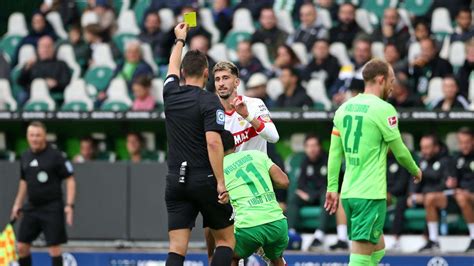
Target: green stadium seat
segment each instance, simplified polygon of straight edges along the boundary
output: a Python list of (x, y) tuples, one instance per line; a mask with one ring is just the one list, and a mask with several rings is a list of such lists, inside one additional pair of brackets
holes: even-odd
[(15, 53), (19, 44), (23, 38), (22, 36), (16, 35), (8, 35), (10, 36), (6, 36), (1, 40), (0, 45), (0, 47), (3, 51), (8, 57), (9, 61), (13, 61), (12, 60), (15, 55)]
[(142, 25), (144, 18), (145, 13), (150, 4), (151, 1), (149, 0), (137, 0), (135, 3), (133, 8), (135, 13), (135, 17), (138, 25)]
[(410, 208), (405, 211), (404, 215), (405, 221), (404, 225), (406, 230), (410, 231), (423, 232), (425, 228), (426, 224), (426, 211), (422, 208)]
[(113, 69), (103, 66), (99, 66), (101, 67), (95, 67), (89, 68), (85, 74), (84, 78), (87, 84), (90, 84), (94, 86), (99, 92), (104, 91), (106, 90), (108, 85), (113, 77), (113, 73), (114, 73)]
[(86, 103), (84, 102), (77, 101), (75, 102), (71, 102), (64, 104), (61, 108), (62, 111), (72, 111), (76, 112), (83, 111), (88, 111), (88, 107)]
[(130, 41), (135, 40), (137, 39), (137, 35), (128, 33), (120, 33), (122, 34), (118, 34), (113, 37), (113, 41), (116, 46), (122, 54), (124, 54), (125, 48), (126, 43)]
[(430, 8), (433, 2), (432, 0), (404, 0), (402, 7), (408, 11), (410, 13), (416, 16), (421, 16), (425, 15)]
[(235, 50), (237, 49), (237, 46), (239, 42), (246, 40), (250, 40), (251, 38), (251, 34), (247, 32), (231, 31), (226, 35), (224, 42), (228, 49)]
[(36, 101), (38, 102), (32, 102), (26, 103), (24, 107), (23, 108), (24, 111), (47, 111), (49, 110), (49, 106), (47, 102), (42, 102)]
[(363, 0), (362, 3), (361, 8), (365, 9), (370, 12), (376, 15), (380, 22), (383, 17), (384, 10), (390, 7), (391, 0)]
[(87, 7), (87, 0), (76, 0), (75, 3), (78, 10), (81, 15)]
[(109, 111), (120, 112), (127, 111), (131, 108), (126, 103), (117, 101), (112, 101), (110, 102), (104, 103), (101, 108), (101, 110), (105, 111)]

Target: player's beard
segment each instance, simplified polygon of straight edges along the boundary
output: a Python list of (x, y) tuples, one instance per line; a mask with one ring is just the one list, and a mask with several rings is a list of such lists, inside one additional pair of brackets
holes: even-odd
[(225, 94), (220, 94), (218, 90), (216, 88), (217, 94), (221, 99), (225, 100), (229, 99), (229, 97), (233, 94), (233, 90), (227, 90), (229, 91)]

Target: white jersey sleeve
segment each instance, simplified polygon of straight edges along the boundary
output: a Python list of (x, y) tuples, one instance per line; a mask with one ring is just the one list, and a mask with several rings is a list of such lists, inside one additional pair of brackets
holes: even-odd
[(248, 101), (247, 106), (250, 113), (257, 119), (261, 122), (261, 125), (257, 132), (262, 138), (271, 143), (276, 143), (279, 139), (279, 135), (275, 125), (272, 121), (270, 113), (268, 109), (262, 100), (257, 98), (246, 98), (252, 101)]

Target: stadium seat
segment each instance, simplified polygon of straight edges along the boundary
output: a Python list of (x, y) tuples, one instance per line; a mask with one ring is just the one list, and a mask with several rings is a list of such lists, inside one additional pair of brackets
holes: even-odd
[(16, 35), (8, 35), (3, 38), (0, 42), (0, 48), (4, 53), (6, 56), (6, 60), (10, 61), (11, 62), (14, 56), (16, 51), (19, 44), (23, 38), (22, 36)]
[(142, 25), (142, 24), (144, 20), (144, 16), (146, 11), (149, 6), (151, 1), (149, 0), (137, 0), (135, 3), (133, 8), (135, 15), (137, 25)]
[(317, 20), (328, 30), (332, 28), (332, 21), (330, 13), (327, 9), (323, 8), (318, 8), (317, 11)]
[(404, 216), (405, 220), (404, 224), (405, 230), (411, 231), (422, 232), (425, 230), (426, 224), (426, 211), (422, 208), (410, 208), (405, 211)]
[(397, 10), (401, 20), (408, 28), (410, 34), (414, 36), (414, 31), (409, 12), (406, 9), (402, 8), (398, 8)]
[(468, 97), (470, 101), (474, 104), (474, 77), (471, 75), (469, 82), (469, 88)]
[(335, 42), (330, 45), (329, 50), (330, 54), (336, 57), (338, 60), (341, 66), (347, 65), (351, 64), (347, 50), (346, 46), (343, 43), (339, 42)]
[(77, 7), (80, 14), (83, 14), (84, 11), (87, 7), (87, 0), (75, 0), (76, 7)]
[(276, 15), (277, 19), (277, 26), (281, 29), (288, 33), (288, 34), (292, 34), (295, 30), (293, 23), (293, 19), (290, 13), (286, 10), (278, 10), (275, 15)]
[(442, 78), (438, 77), (434, 77), (436, 78), (432, 78), (429, 83), (428, 92), (427, 96), (425, 100), (425, 104), (429, 104), (433, 102), (435, 100), (437, 100), (443, 97), (444, 94), (443, 93), (442, 88), (443, 84)]
[(413, 63), (416, 58), (420, 55), (421, 51), (421, 47), (419, 42), (414, 42), (410, 44), (408, 52), (408, 61), (409, 63)]
[(356, 22), (362, 30), (364, 30), (367, 34), (371, 34), (372, 33), (374, 29), (370, 19), (370, 12), (367, 11), (367, 10), (360, 8), (359, 7), (356, 11), (355, 18)]
[(412, 134), (407, 132), (402, 132), (401, 135), (403, 141), (409, 150), (413, 152), (415, 149), (415, 143), (414, 138)]
[(8, 28), (6, 34), (3, 36), (19, 36), (23, 37), (27, 35), (28, 35), (28, 29), (25, 17), (22, 13), (18, 12), (14, 12), (9, 16), (8, 21)]
[(308, 58), (309, 58), (307, 50), (305, 44), (300, 42), (296, 42), (292, 44), (291, 47), (298, 57), (302, 65), (307, 65), (308, 63)]
[(31, 85), (31, 92), (30, 99), (25, 103), (24, 110), (29, 111), (54, 111), (56, 106), (55, 101), (51, 97), (50, 93), (45, 80), (43, 79), (34, 79)]
[(453, 32), (452, 21), (448, 9), (446, 8), (439, 7), (434, 10), (432, 14), (431, 23), (431, 31), (436, 34), (438, 40), (443, 39), (447, 34), (451, 34)]
[(251, 39), (251, 35), (249, 32), (245, 31), (236, 31), (233, 30), (229, 31), (224, 41), (224, 42), (228, 49), (236, 51), (238, 43), (245, 40), (249, 40)]
[(276, 100), (283, 92), (283, 85), (279, 79), (277, 78), (273, 78), (268, 81), (266, 90), (268, 95), (271, 99)]
[(160, 25), (161, 30), (165, 32), (172, 30), (176, 22), (174, 14), (172, 10), (168, 8), (163, 8), (158, 11), (158, 13), (160, 17), (161, 24)]
[(384, 59), (384, 46), (383, 42), (373, 42), (371, 46), (371, 48), (372, 56), (377, 58)]
[(318, 102), (322, 104), (323, 105), (325, 110), (330, 110), (331, 108), (331, 102), (327, 96), (325, 85), (323, 81), (319, 79), (311, 79), (308, 83), (306, 87), (306, 91), (308, 95), (312, 98), (314, 102)]
[(132, 103), (128, 93), (127, 85), (124, 79), (120, 78), (116, 78), (111, 81), (109, 88), (107, 90), (107, 98), (103, 104), (101, 109), (105, 111), (127, 111), (131, 107)]
[(121, 53), (124, 54), (125, 52), (125, 48), (127, 43), (134, 40), (137, 40), (137, 35), (129, 33), (119, 33), (121, 34), (117, 34), (113, 37), (113, 41), (116, 46)]
[(73, 48), (71, 45), (67, 44), (63, 44), (58, 48), (57, 55), (57, 59), (65, 62), (72, 71), (72, 80), (80, 78), (81, 74), (81, 69), (79, 65), (76, 60)]
[(13, 97), (12, 94), (10, 85), (8, 80), (6, 79), (0, 79), (0, 104), (5, 104), (6, 110), (11, 111), (16, 111), (17, 109), (17, 103)]
[(59, 13), (55, 11), (50, 11), (46, 16), (47, 21), (50, 23), (53, 28), (55, 32), (58, 37), (64, 40), (68, 38), (68, 35), (63, 25), (63, 23), (61, 17)]
[(213, 16), (211, 10), (208, 8), (201, 8), (199, 11), (200, 21), (203, 27), (210, 33), (211, 33), (212, 38), (211, 40), (212, 44), (216, 44), (220, 41), (221, 37), (221, 34), (214, 22)]
[(457, 132), (449, 132), (446, 136), (445, 142), (447, 146), (450, 153), (455, 153), (459, 151), (457, 136)]
[(97, 44), (92, 54), (93, 63), (92, 67), (96, 67), (100, 66), (109, 68), (114, 69), (116, 68), (116, 64), (113, 58), (112, 50), (111, 49), (109, 45), (110, 44), (103, 43), (101, 44)]
[(424, 16), (431, 6), (433, 2), (432, 0), (404, 0), (403, 3), (403, 7), (410, 13), (415, 16)]
[(81, 79), (76, 79), (71, 82), (66, 88), (64, 92), (64, 103), (61, 110), (66, 111), (93, 111), (93, 100), (89, 96), (87, 90), (87, 85), (85, 81)]
[(111, 68), (103, 66), (99, 66), (95, 67), (89, 68), (85, 74), (84, 78), (87, 83), (88, 84), (93, 85), (99, 92), (102, 91), (106, 90), (109, 83), (113, 76), (114, 71)]
[(262, 63), (263, 67), (267, 69), (271, 69), (272, 68), (272, 64), (269, 57), (268, 52), (268, 50), (265, 44), (263, 43), (254, 43), (252, 46), (252, 52), (257, 59)]
[(449, 61), (450, 48), (451, 44), (451, 39), (449, 34), (446, 34), (443, 39), (440, 39), (440, 42), (442, 42), (441, 48), (439, 52), (439, 57), (441, 57), (441, 58)]
[(163, 90), (164, 82), (162, 79), (158, 78), (154, 79), (153, 78), (152, 85), (151, 94), (154, 98), (156, 101), (158, 109), (162, 109), (164, 104), (163, 95)]
[(458, 41), (456, 42), (451, 43), (450, 47), (449, 58), (449, 62), (452, 64), (453, 68), (457, 69), (465, 64), (464, 63), (466, 57), (465, 50), (465, 46), (463, 42), (459, 41)]
[(100, 23), (99, 22), (99, 17), (96, 13), (88, 11), (89, 12), (84, 12), (81, 17), (81, 27), (84, 28), (89, 25), (96, 24)]
[(300, 152), (304, 152), (304, 140), (306, 136), (306, 134), (304, 133), (293, 133), (290, 138), (290, 142), (291, 150), (296, 153)]
[(150, 44), (146, 43), (142, 43), (141, 46), (142, 56), (144, 61), (152, 68), (155, 75), (158, 75), (159, 71), (158, 67), (153, 57), (153, 53)]
[(252, 16), (249, 10), (245, 8), (239, 8), (234, 12), (233, 21), (232, 25), (233, 25), (232, 31), (241, 32), (247, 32), (251, 34), (254, 33), (255, 29)]
[(123, 15), (125, 11), (130, 11), (131, 4), (131, 0), (113, 0), (113, 8), (115, 12), (115, 14), (119, 14), (119, 17)]
[(135, 14), (132, 10), (126, 10), (122, 12), (121, 13), (117, 21), (118, 28), (116, 34), (130, 34), (137, 35), (140, 33), (140, 29), (136, 21)]
[(363, 0), (362, 3), (361, 8), (362, 8), (374, 14), (378, 17), (380, 22), (383, 17), (384, 10), (390, 7), (394, 7), (396, 6), (398, 1), (390, 0)]
[(36, 52), (34, 46), (30, 44), (26, 44), (22, 46), (19, 51), (17, 67), (23, 67), (24, 64), (33, 59), (36, 59)]
[(227, 48), (224, 43), (218, 43), (213, 45), (212, 45), (211, 49), (208, 51), (208, 55), (217, 62), (220, 61), (228, 60), (227, 52)]

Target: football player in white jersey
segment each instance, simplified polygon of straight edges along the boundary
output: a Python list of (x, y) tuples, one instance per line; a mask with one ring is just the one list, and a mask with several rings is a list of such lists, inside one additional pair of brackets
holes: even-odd
[(267, 153), (267, 142), (276, 143), (279, 139), (279, 135), (275, 126), (271, 120), (269, 111), (261, 99), (237, 95), (237, 88), (240, 83), (238, 68), (233, 63), (226, 61), (221, 61), (216, 64), (213, 69), (213, 73), (215, 77), (215, 82), (216, 92), (225, 110), (225, 129), (233, 133), (236, 146), (236, 151), (249, 150), (258, 150)]

